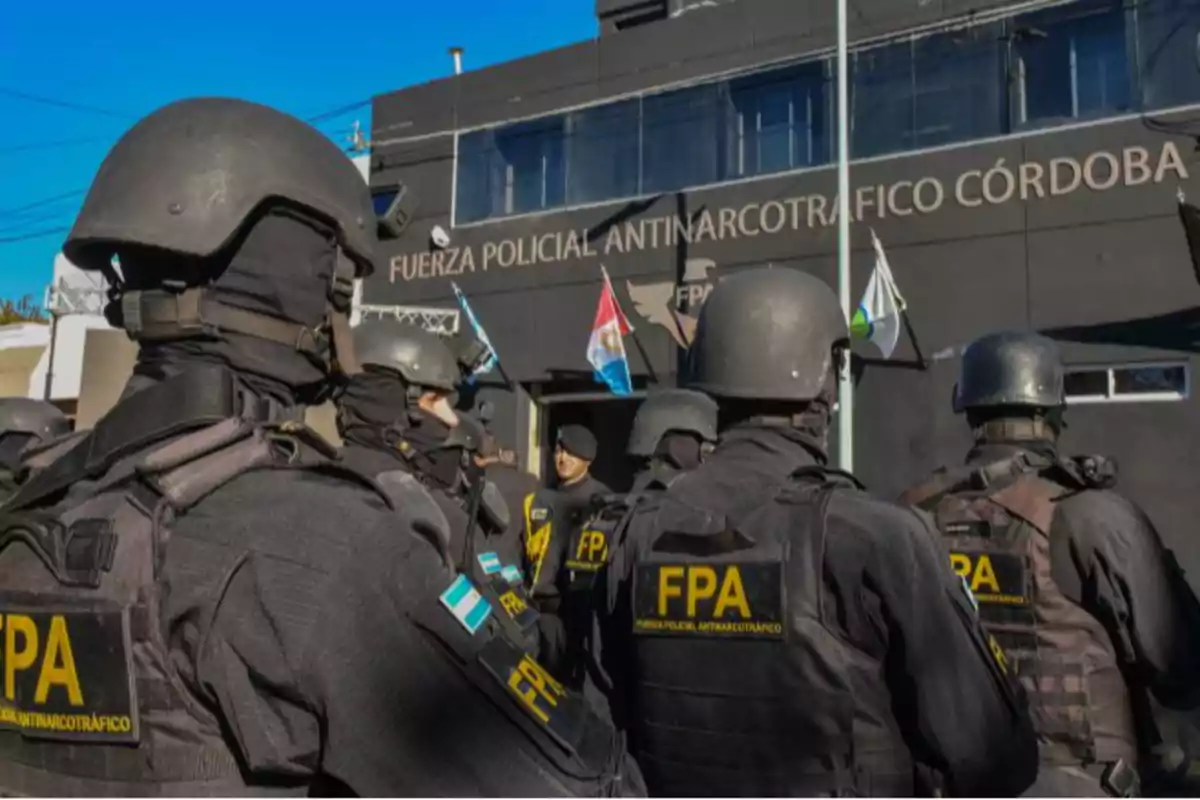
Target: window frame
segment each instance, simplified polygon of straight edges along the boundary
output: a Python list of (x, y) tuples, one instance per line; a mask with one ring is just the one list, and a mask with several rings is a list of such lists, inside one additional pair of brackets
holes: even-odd
[[(1070, 374), (1103, 372), (1106, 376), (1106, 393), (1102, 395), (1098, 394), (1080, 395), (1064, 395), (1067, 405), (1076, 405), (1151, 402), (1178, 402), (1190, 399), (1192, 386), (1191, 363), (1188, 359), (1181, 360), (1165, 360), (1142, 362), (1122, 362), (1090, 365), (1082, 364), (1066, 366), (1063, 377)], [(1166, 369), (1179, 368), (1183, 369), (1183, 386), (1181, 391), (1129, 392), (1116, 392), (1116, 375), (1119, 371), (1128, 370), (1153, 369), (1154, 368)]]

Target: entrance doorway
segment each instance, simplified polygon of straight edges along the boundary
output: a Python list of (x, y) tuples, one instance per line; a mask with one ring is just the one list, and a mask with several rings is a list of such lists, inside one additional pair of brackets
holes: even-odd
[(634, 469), (625, 452), (634, 417), (645, 392), (636, 392), (631, 398), (618, 398), (611, 395), (570, 395), (544, 396), (541, 400), (544, 409), (540, 434), (543, 481), (552, 487), (557, 479), (553, 460), (557, 431), (561, 426), (569, 424), (582, 424), (594, 434), (598, 442), (597, 457), (591, 468), (592, 475), (615, 492), (627, 492), (631, 486), (634, 476)]

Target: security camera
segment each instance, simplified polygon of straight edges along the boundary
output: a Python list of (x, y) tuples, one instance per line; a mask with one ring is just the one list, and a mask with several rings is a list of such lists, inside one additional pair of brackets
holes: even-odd
[(450, 237), (446, 230), (439, 225), (435, 225), (430, 234), (432, 243), (440, 249), (447, 247), (450, 243)]

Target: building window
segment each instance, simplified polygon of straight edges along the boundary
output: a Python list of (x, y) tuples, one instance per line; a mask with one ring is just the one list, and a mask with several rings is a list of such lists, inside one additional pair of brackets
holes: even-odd
[(913, 144), (914, 119), (912, 41), (907, 40), (895, 44), (868, 49), (854, 54), (851, 66), (852, 91), (850, 104), (852, 117), (851, 150), (854, 157), (869, 157), (911, 148)]
[(726, 84), (719, 83), (648, 96), (642, 99), (642, 191), (648, 193), (661, 193), (716, 182), (725, 176), (722, 141), (725, 131)]
[(1172, 401), (1186, 399), (1190, 393), (1190, 376), (1189, 365), (1185, 362), (1172, 363), (1132, 364), (1113, 366), (1068, 367), (1065, 377), (1065, 395), (1068, 403)]
[(567, 204), (581, 204), (637, 195), (640, 191), (640, 146), (641, 102), (640, 98), (587, 109), (569, 114), (567, 120)]
[(1132, 108), (1131, 78), (1126, 40), (1126, 13), (1121, 2), (1086, 0), (1015, 17), (1010, 24), (1014, 96), (1013, 101), (1014, 126), (1035, 127), (1061, 121), (1125, 112)]
[(1003, 84), (1002, 23), (980, 25), (916, 39), (913, 44), (913, 125), (911, 146), (917, 148), (1000, 135), (1006, 130)]
[(504, 214), (515, 214), (562, 206), (565, 198), (564, 130), (562, 117), (554, 117), (511, 126), (496, 134), (496, 150), (498, 158), (494, 166), (502, 172), (497, 182), (503, 189)]
[(731, 151), (726, 160), (730, 178), (767, 174), (830, 162), (830, 126), (828, 81), (825, 61), (814, 61), (791, 68), (753, 75), (731, 81), (729, 91), (731, 110), (728, 137)]
[(465, 134), (460, 137), (456, 217), (459, 222), (470, 222), (488, 218), (529, 212), (561, 206), (565, 200), (564, 117), (556, 116), (496, 129)]
[(1197, 67), (1197, 60), (1200, 55), (1200, 32), (1197, 25), (1197, 8), (1194, 0), (1148, 0), (1137, 6), (1136, 11), (1140, 87), (1143, 107), (1147, 109), (1160, 109), (1194, 102), (1200, 99), (1200, 71)]

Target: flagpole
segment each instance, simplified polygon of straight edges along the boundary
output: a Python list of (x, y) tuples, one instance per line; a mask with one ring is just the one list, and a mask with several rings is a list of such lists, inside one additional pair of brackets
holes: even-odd
[[(838, 269), (837, 276), (839, 300), (848, 325), (852, 317), (850, 258), (850, 218), (848, 68), (847, 0), (837, 0), (837, 111), (838, 147)], [(853, 472), (853, 384), (850, 359), (848, 352), (839, 377), (838, 414), (838, 448), (839, 468)]]

